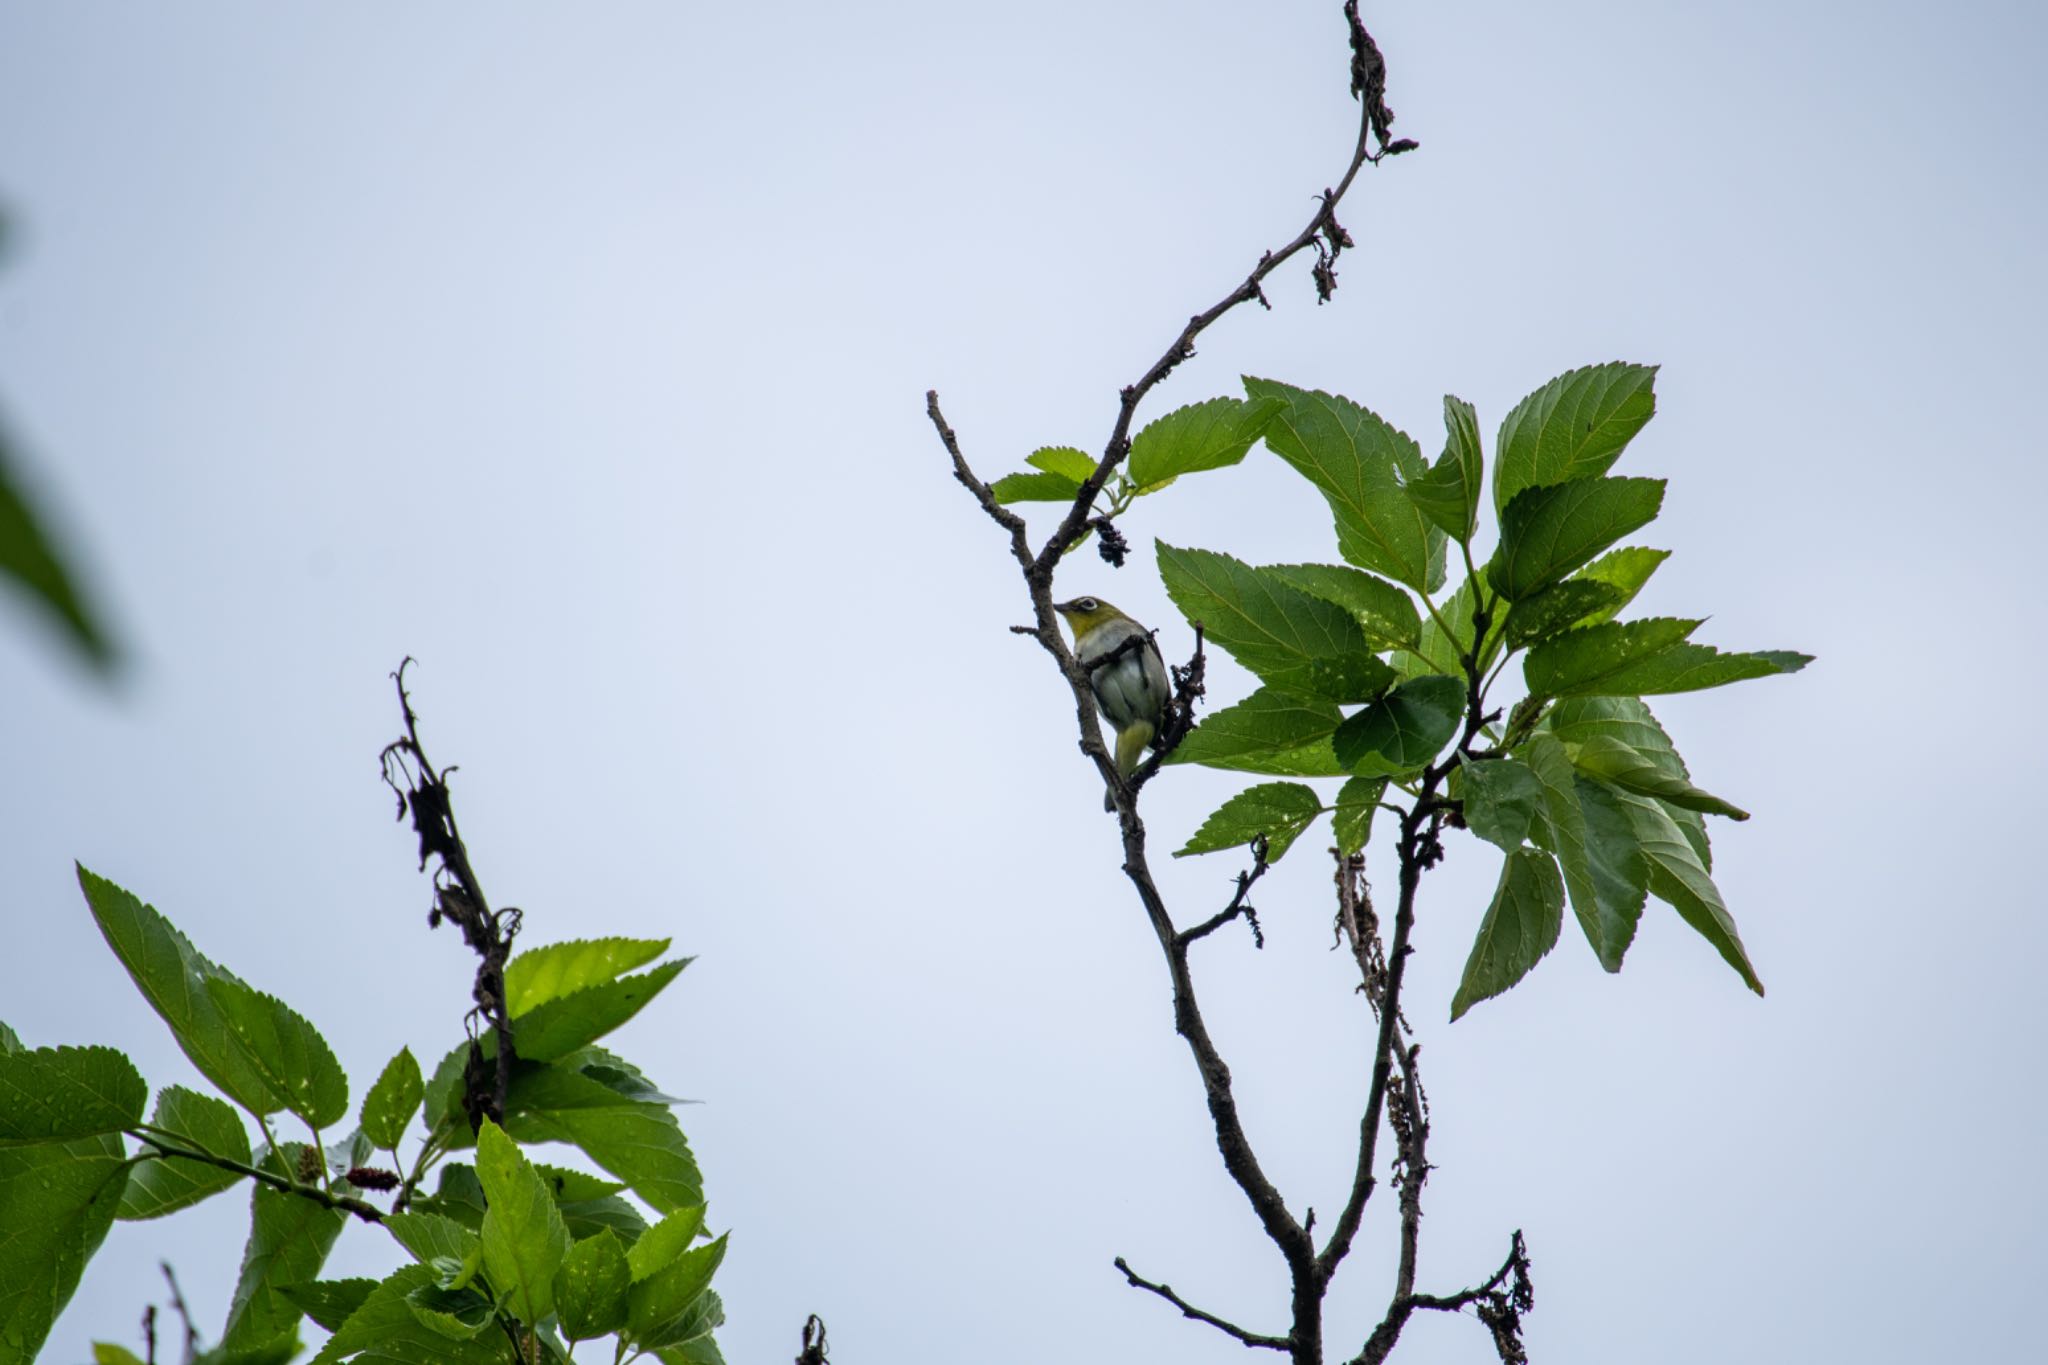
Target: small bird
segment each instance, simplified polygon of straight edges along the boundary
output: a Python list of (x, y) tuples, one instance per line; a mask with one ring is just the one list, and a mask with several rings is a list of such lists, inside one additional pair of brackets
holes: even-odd
[[(1093, 597), (1081, 597), (1055, 606), (1074, 636), (1077, 660), (1088, 670), (1094, 697), (1103, 716), (1116, 731), (1115, 758), (1118, 773), (1127, 780), (1137, 766), (1144, 749), (1155, 740), (1162, 724), (1169, 696), (1168, 678), (1160, 653), (1144, 627), (1109, 603)], [(1105, 793), (1105, 810), (1114, 810), (1113, 799)], [(1121, 649), (1134, 638), (1141, 642)]]

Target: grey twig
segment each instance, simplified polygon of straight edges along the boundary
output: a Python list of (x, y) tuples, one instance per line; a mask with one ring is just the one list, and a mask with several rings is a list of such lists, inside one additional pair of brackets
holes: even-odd
[(1184, 1317), (1215, 1327), (1248, 1347), (1287, 1351), (1293, 1348), (1288, 1338), (1251, 1332), (1217, 1316), (1195, 1307), (1183, 1299), (1167, 1285), (1146, 1280), (1133, 1272), (1123, 1257), (1119, 1256), (1114, 1261), (1115, 1267), (1123, 1273), (1131, 1286), (1144, 1289), (1160, 1297), (1178, 1309)]

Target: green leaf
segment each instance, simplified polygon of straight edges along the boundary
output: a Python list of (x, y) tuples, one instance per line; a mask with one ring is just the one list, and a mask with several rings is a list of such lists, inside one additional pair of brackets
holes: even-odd
[(1633, 909), (1610, 894), (1603, 899), (1601, 883), (1595, 877), (1587, 818), (1579, 798), (1578, 782), (1562, 743), (1553, 736), (1539, 732), (1523, 745), (1520, 755), (1543, 786), (1543, 821), (1530, 832), (1538, 844), (1558, 859), (1575, 916), (1602, 966), (1611, 973), (1619, 970), (1636, 928), (1640, 899)]
[(685, 958), (665, 963), (645, 973), (599, 984), (539, 1004), (516, 1020), (514, 1043), (519, 1058), (537, 1062), (551, 1062), (592, 1042), (627, 1022), (694, 959)]
[[(219, 1346), (229, 1352), (264, 1349), (294, 1333), (302, 1311), (279, 1287), (300, 1284), (316, 1279), (348, 1216), (295, 1194), (258, 1183), (252, 1187), (250, 1236), (245, 1246), (241, 1270)], [(256, 1163), (294, 1179), (304, 1144), (286, 1143)]]
[(1467, 686), (1456, 678), (1431, 675), (1403, 682), (1344, 722), (1332, 737), (1335, 754), (1348, 770), (1368, 776), (1401, 774), (1425, 767), (1458, 730), (1465, 716)]
[(1298, 783), (1276, 782), (1257, 785), (1234, 795), (1208, 817), (1200, 828), (1174, 856), (1179, 857), (1243, 847), (1262, 834), (1268, 839), (1268, 862), (1278, 862), (1293, 842), (1324, 809), (1315, 791)]
[(1169, 763), (1195, 763), (1218, 768), (1288, 776), (1342, 776), (1346, 771), (1331, 751), (1330, 738), (1343, 720), (1337, 705), (1264, 687), (1244, 700), (1206, 717), (1169, 756)]
[(1737, 821), (1748, 820), (1748, 813), (1695, 787), (1682, 778), (1672, 775), (1650, 758), (1616, 737), (1601, 735), (1581, 743), (1572, 754), (1574, 764), (1582, 773), (1628, 791), (1652, 796), (1687, 809), (1726, 816)]
[[(233, 1171), (183, 1157), (154, 1157), (138, 1161), (126, 1186), (118, 1215), (122, 1220), (148, 1220), (188, 1207), (230, 1187), (245, 1178)], [(165, 1140), (185, 1149), (203, 1151), (248, 1165), (253, 1161), (248, 1135), (234, 1107), (217, 1098), (175, 1085), (160, 1090), (150, 1124), (166, 1131)], [(146, 1145), (141, 1150), (146, 1154), (152, 1149)]]
[[(1477, 605), (1477, 587), (1474, 579), (1468, 577), (1436, 611), (1421, 621), (1416, 648), (1396, 655), (1394, 661), (1398, 673), (1405, 679), (1436, 674), (1462, 676), (1464, 669), (1464, 659), (1473, 644)], [(1489, 641), (1480, 665), (1485, 666), (1498, 646), (1500, 635), (1489, 626)], [(1496, 620), (1499, 606), (1495, 603)]]
[(676, 1210), (647, 1231), (630, 1249), (627, 1257), (631, 1280), (637, 1282), (651, 1278), (680, 1257), (704, 1231), (706, 1210), (702, 1204)]
[[(1637, 697), (1588, 697), (1563, 699), (1551, 708), (1542, 724), (1565, 743), (1584, 743), (1601, 736), (1610, 736), (1624, 742), (1663, 771), (1682, 779), (1690, 779), (1689, 770), (1647, 705)], [(1696, 811), (1677, 809), (1668, 811), (1685, 834), (1704, 868), (1712, 869), (1711, 848), (1702, 815)]]
[(1022, 502), (1072, 502), (1082, 489), (1079, 482), (1058, 474), (1038, 472), (1034, 473), (1015, 473), (998, 478), (990, 487), (996, 501), (1004, 505)]
[(0, 1149), (0, 1362), (33, 1362), (55, 1319), (76, 1289), (83, 1267), (97, 1249), (114, 1219), (128, 1171), (120, 1138), (112, 1134), (64, 1142)]
[(667, 1346), (669, 1333), (708, 1288), (726, 1250), (727, 1238), (723, 1236), (708, 1244), (683, 1252), (647, 1278), (636, 1280), (629, 1291), (628, 1308), (629, 1332), (634, 1340), (647, 1347)]
[[(125, 1347), (113, 1343), (94, 1341), (92, 1345), (94, 1365), (144, 1365), (144, 1361)], [(5, 1343), (0, 1343), (0, 1349), (5, 1349)]]
[(553, 1277), (568, 1250), (569, 1238), (548, 1188), (513, 1142), (498, 1125), (485, 1118), (478, 1131), (477, 1170), (488, 1203), (481, 1230), (485, 1268), (509, 1312), (530, 1326), (539, 1326), (553, 1311)]
[(104, 673), (116, 658), (111, 640), (82, 594), (56, 543), (43, 527), (17, 471), (20, 462), (6, 428), (0, 426), (0, 575), (11, 579), (63, 627), (69, 639), (90, 665)]
[(1577, 629), (1547, 641), (1530, 651), (1524, 662), (1525, 681), (1531, 694), (1556, 697), (1595, 693), (1620, 694), (1623, 690), (1609, 686), (1609, 681), (1634, 664), (1668, 651), (1684, 641), (1702, 622), (1698, 619), (1646, 618), (1638, 621), (1608, 623)]
[(1723, 653), (1710, 646), (1682, 642), (1669, 649), (1630, 662), (1614, 671), (1574, 686), (1574, 692), (1616, 695), (1668, 694), (1708, 689), (1751, 679), (1796, 672), (1812, 661), (1813, 656), (1789, 651), (1767, 651), (1748, 653)]
[(682, 1313), (659, 1328), (652, 1343), (658, 1359), (667, 1362), (679, 1359), (694, 1365), (707, 1361), (709, 1365), (723, 1365), (723, 1360), (709, 1334), (725, 1323), (725, 1315), (721, 1301), (715, 1290), (707, 1289)]
[(311, 1365), (328, 1365), (357, 1356), (380, 1362), (396, 1362), (400, 1365), (502, 1365), (507, 1358), (507, 1343), (501, 1334), (465, 1340), (450, 1338), (421, 1322), (410, 1301), (415, 1290), (434, 1285), (434, 1271), (426, 1265), (409, 1265), (393, 1273), (371, 1291), (356, 1310), (344, 1320), (313, 1361)]
[(1507, 855), (1492, 903), (1486, 912), (1450, 1009), (1453, 1023), (1479, 1001), (1502, 994), (1516, 984), (1555, 946), (1561, 931), (1564, 889), (1555, 860), (1547, 853), (1520, 846)]
[(1673, 906), (1683, 919), (1707, 940), (1755, 993), (1762, 997), (1765, 991), (1747, 956), (1734, 923), (1704, 865), (1669, 812), (1656, 800), (1609, 789), (1625, 814), (1648, 865), (1649, 891)]
[(444, 1288), (435, 1282), (417, 1286), (406, 1295), (407, 1306), (417, 1321), (439, 1336), (456, 1341), (468, 1340), (481, 1334), (493, 1321), (494, 1311), (491, 1301), (471, 1288)]
[(1456, 540), (1467, 543), (1475, 532), (1481, 496), (1483, 462), (1475, 412), (1470, 404), (1447, 394), (1444, 401), (1447, 435), (1445, 451), (1427, 472), (1404, 485), (1409, 500), (1430, 520)]
[(1504, 510), (1523, 489), (1599, 476), (1612, 466), (1633, 436), (1653, 417), (1655, 367), (1612, 363), (1572, 371), (1553, 380), (1522, 400), (1503, 421), (1496, 444), (1495, 506)]
[[(1285, 403), (1275, 397), (1248, 402), (1222, 396), (1178, 409), (1148, 423), (1133, 440), (1127, 469), (1130, 480), (1142, 492), (1151, 491), (1184, 474), (1239, 464)], [(1088, 472), (1093, 472), (1094, 460), (1088, 460)]]
[(1505, 640), (1510, 647), (1523, 648), (1555, 636), (1578, 625), (1589, 623), (1596, 617), (1607, 620), (1625, 599), (1623, 590), (1611, 584), (1573, 577), (1552, 585), (1511, 606), (1504, 623)]
[(59, 1047), (0, 1054), (0, 1147), (71, 1139), (121, 1131), (139, 1122), (148, 1099), (148, 1086), (125, 1055), (109, 1047)]
[(25, 1050), (18, 1034), (4, 1022), (0, 1022), (0, 1055), (9, 1055)]
[(1501, 541), (1486, 570), (1494, 591), (1511, 601), (1527, 598), (1589, 562), (1602, 551), (1655, 518), (1661, 507), (1666, 481), (1646, 478), (1585, 478), (1568, 483), (1529, 488), (1516, 495), (1501, 513)]
[(1333, 512), (1340, 552), (1349, 563), (1383, 574), (1422, 592), (1433, 592), (1444, 582), (1446, 537), (1408, 498), (1402, 484), (1424, 476), (1427, 468), (1416, 442), (1367, 410), (1345, 398), (1248, 377), (1243, 382), (1253, 398), (1278, 397), (1288, 405), (1272, 418), (1264, 433), (1267, 446), (1312, 482), (1324, 495)]
[(616, 1332), (627, 1323), (627, 1302), (631, 1281), (627, 1258), (618, 1238), (606, 1231), (572, 1245), (555, 1277), (554, 1291), (563, 1334), (573, 1342)]
[(207, 980), (206, 987), (235, 1041), (285, 1107), (317, 1129), (331, 1126), (345, 1117), (349, 1108), (346, 1078), (330, 1047), (312, 1024), (280, 1000), (230, 977), (218, 976)]
[(76, 870), (86, 901), (106, 941), (128, 971), (139, 991), (171, 1029), (180, 1047), (203, 1075), (249, 1112), (267, 1115), (286, 1106), (234, 1037), (205, 984), (212, 979), (237, 979), (204, 957), (163, 916), (121, 888), (80, 866)]
[(1584, 824), (1587, 865), (1601, 922), (1611, 927), (1609, 937), (1625, 948), (1632, 939), (1647, 898), (1649, 868), (1626, 813), (1617, 805), (1609, 789), (1580, 775), (1573, 783)]
[(1036, 469), (1067, 478), (1077, 486), (1089, 479), (1095, 471), (1097, 462), (1093, 457), (1078, 449), (1070, 447), (1044, 447), (1027, 457), (1026, 463)]
[(279, 1292), (324, 1330), (332, 1333), (356, 1311), (377, 1287), (378, 1281), (366, 1278), (349, 1278), (340, 1280), (307, 1282), (302, 1284), (278, 1286)]
[(1416, 648), (1422, 624), (1413, 599), (1401, 588), (1385, 580), (1349, 566), (1315, 564), (1264, 566), (1256, 572), (1275, 577), (1298, 589), (1347, 609), (1357, 622), (1371, 650)]
[(1356, 619), (1348, 609), (1292, 586), (1284, 576), (1253, 568), (1229, 556), (1156, 542), (1159, 568), (1170, 596), (1189, 621), (1202, 623), (1210, 640), (1225, 649), (1265, 683), (1301, 694), (1340, 702), (1365, 700), (1393, 680), (1393, 670), (1375, 655)]
[(685, 1138), (666, 1104), (633, 1099), (592, 1075), (557, 1064), (515, 1075), (508, 1102), (508, 1128), (520, 1141), (565, 1141), (580, 1147), (597, 1165), (627, 1183), (641, 1199), (663, 1214), (703, 1202), (701, 1178)]
[(1333, 814), (1334, 831), (1340, 852), (1348, 857), (1362, 851), (1369, 842), (1372, 822), (1384, 793), (1387, 779), (1380, 777), (1351, 777), (1339, 790)]
[(481, 1245), (478, 1232), (445, 1214), (407, 1212), (388, 1215), (383, 1224), (386, 1231), (419, 1262), (428, 1263), (440, 1256), (459, 1262), (466, 1261)]
[(539, 1005), (612, 980), (661, 956), (670, 947), (671, 939), (608, 938), (558, 942), (522, 951), (509, 961), (504, 972), (508, 1014), (516, 1020)]
[(440, 1167), (436, 1192), (431, 1198), (415, 1198), (412, 1205), (416, 1210), (435, 1213), (449, 1218), (474, 1231), (480, 1231), (486, 1203), (481, 1183), (472, 1167), (463, 1163), (449, 1162)]
[(376, 1148), (391, 1150), (398, 1146), (419, 1107), (424, 1094), (424, 1082), (419, 1065), (408, 1048), (403, 1048), (390, 1061), (365, 1097), (359, 1120), (364, 1133)]
[(1663, 561), (1669, 558), (1670, 552), (1642, 547), (1624, 547), (1610, 551), (1580, 571), (1569, 581), (1602, 583), (1616, 589), (1622, 594), (1618, 600), (1586, 619), (1582, 624), (1594, 624), (1611, 619), (1633, 599)]
[[(665, 1365), (727, 1365), (712, 1336), (705, 1335), (686, 1342), (679, 1347), (663, 1348), (656, 1352), (657, 1358)], [(715, 1292), (708, 1292), (700, 1302), (700, 1309), (693, 1310), (692, 1316), (701, 1311), (701, 1306), (717, 1298)], [(717, 1315), (722, 1324), (723, 1313), (721, 1308)]]
[(1476, 760), (1465, 759), (1458, 770), (1465, 822), (1473, 833), (1511, 853), (1522, 847), (1544, 802), (1544, 787), (1530, 768), (1514, 759)]

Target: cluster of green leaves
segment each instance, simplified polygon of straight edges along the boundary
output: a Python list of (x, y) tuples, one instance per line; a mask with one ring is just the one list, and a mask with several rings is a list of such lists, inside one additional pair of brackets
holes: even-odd
[[(1112, 518), (1127, 509), (1137, 498), (1163, 491), (1185, 474), (1227, 467), (1241, 462), (1285, 405), (1276, 398), (1256, 395), (1247, 401), (1222, 396), (1175, 410), (1149, 423), (1131, 441), (1129, 456), (1104, 487), (1094, 510)], [(1031, 470), (1005, 475), (990, 486), (998, 503), (1041, 502), (1072, 503), (1099, 465), (1095, 458), (1074, 447), (1045, 447), (1026, 458)]]
[[(329, 1146), (324, 1135), (349, 1118), (348, 1082), (330, 1046), (306, 1018), (202, 955), (167, 918), (120, 887), (80, 867), (84, 898), (108, 945), (217, 1096), (166, 1085), (145, 1121), (148, 1086), (128, 1057), (107, 1046), (26, 1049), (11, 1029), (0, 1029), (0, 1365), (31, 1362), (114, 1221), (159, 1218), (251, 1181), (251, 1229), (226, 1324), (202, 1365), (267, 1365), (299, 1354), (302, 1316), (330, 1332), (316, 1365), (355, 1359), (410, 1364), (567, 1361), (577, 1342), (613, 1337), (615, 1361), (651, 1354), (668, 1365), (717, 1365), (722, 1306), (710, 1285), (727, 1241), (708, 1237), (699, 1171), (665, 1096), (629, 1063), (596, 1044), (674, 979), (689, 959), (658, 962), (669, 942), (618, 938), (547, 945), (514, 956), (504, 974), (516, 1052), (504, 1122), (472, 1128), (462, 1106), (466, 1040), (427, 1077), (408, 1048), (393, 1058), (361, 1101), (354, 1133)], [(320, 1280), (321, 1269), (352, 1213), (368, 1212), (408, 1261), (384, 1279)], [(611, 1178), (530, 1161), (521, 1144), (566, 1143)], [(279, 1140), (271, 1120), (286, 1113), (305, 1127), (311, 1142)], [(97, 1344), (101, 1362), (135, 1361), (123, 1346)], [(389, 1153), (392, 1169), (372, 1178), (378, 1151)], [(409, 1167), (399, 1154), (410, 1133), (418, 1144)], [(369, 1202), (390, 1183), (391, 1212)]]
[[(1157, 544), (1159, 571), (1179, 610), (1261, 681), (1251, 696), (1204, 719), (1171, 760), (1283, 778), (1344, 778), (1331, 801), (1303, 782), (1266, 781), (1234, 796), (1206, 820), (1180, 854), (1233, 849), (1263, 835), (1275, 860), (1325, 812), (1342, 851), (1362, 850), (1391, 787), (1419, 799), (1433, 770), (1462, 822), (1507, 855), (1452, 1008), (1452, 1017), (1517, 983), (1557, 942), (1567, 900), (1602, 965), (1618, 971), (1649, 895), (1670, 903), (1759, 994), (1762, 989), (1714, 883), (1704, 814), (1746, 819), (1742, 811), (1691, 786), (1686, 765), (1642, 698), (1798, 670), (1808, 657), (1790, 652), (1725, 653), (1691, 640), (1699, 619), (1618, 619), (1668, 552), (1618, 544), (1659, 514), (1665, 481), (1608, 472), (1654, 411), (1654, 368), (1616, 363), (1568, 372), (1529, 395), (1508, 414), (1497, 434), (1490, 496), (1499, 531), (1490, 558), (1474, 558), (1487, 500), (1479, 423), (1469, 403), (1445, 398), (1446, 446), (1433, 464), (1410, 437), (1348, 398), (1247, 378), (1247, 402), (1221, 398), (1160, 420), (1162, 426), (1204, 409), (1234, 412), (1328, 500), (1342, 563), (1252, 566), (1222, 553)], [(1519, 656), (1526, 693), (1500, 723), (1494, 695), (1508, 662)], [(1245, 450), (1233, 444), (1225, 461), (1172, 465), (1176, 473), (1233, 462)], [(1465, 573), (1449, 585), (1453, 545)]]

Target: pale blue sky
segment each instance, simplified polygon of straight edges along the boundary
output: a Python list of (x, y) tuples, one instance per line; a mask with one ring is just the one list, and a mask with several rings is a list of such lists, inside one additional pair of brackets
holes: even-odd
[[(1045, 443), (1102, 444), (1118, 387), (1304, 217), (1343, 161), (1352, 117), (1337, 4), (492, 5), (42, 4), (0, 3), (0, 190), (18, 226), (0, 281), (0, 400), (135, 657), (119, 689), (90, 685), (10, 603), (0, 615), (9, 804), (0, 1013), (32, 1043), (112, 1042), (162, 1085), (190, 1072), (97, 937), (71, 881), (74, 856), (163, 908), (207, 951), (325, 1027), (359, 1091), (401, 1042), (434, 1054), (453, 1040), (470, 964), (453, 935), (425, 931), (426, 888), (373, 763), (396, 723), (386, 672), (409, 651), (430, 748), (460, 766), (458, 808), (488, 889), (542, 937), (665, 934), (700, 961), (618, 1041), (669, 1089), (707, 1101), (682, 1113), (733, 1249), (723, 1274), (731, 1361), (787, 1360), (806, 1312), (824, 1314), (841, 1362), (1240, 1361), (1244, 1350), (1122, 1285), (1113, 1256), (1259, 1328), (1283, 1326), (1279, 1269), (1219, 1163), (1151, 944), (1046, 661), (1007, 633), (1022, 597), (997, 535), (949, 478), (921, 405), (933, 385), (985, 475)], [(2032, 1350), (2043, 1216), (2038, 761), (2026, 689), (2038, 674), (2045, 205), (2040, 11), (2022, 4), (1368, 5), (1412, 155), (1366, 175), (1343, 217), (1360, 243), (1328, 308), (1294, 270), (1209, 336), (1153, 410), (1231, 390), (1244, 371), (1345, 391), (1436, 448), (1443, 392), (1473, 400), (1489, 435), (1515, 398), (1566, 367), (1614, 358), (1662, 363), (1659, 411), (1622, 470), (1671, 478), (1649, 611), (1703, 616), (1715, 644), (1810, 650), (1807, 673), (1659, 706), (1703, 784), (1757, 813), (1718, 834), (1716, 871), (1771, 996), (1758, 1002), (1673, 915), (1653, 913), (1618, 978), (1570, 937), (1519, 991), (1442, 1023), (1498, 857), (1463, 837), (1427, 885), (1410, 995), (1436, 1115), (1422, 1283), (1451, 1290), (1491, 1268), (1518, 1225), (1535, 1256), (1537, 1361), (2012, 1360)], [(1295, 1206), (1338, 1202), (1361, 1085), (1363, 1019), (1328, 944), (1327, 874), (1306, 843), (1264, 888), (1265, 953), (1223, 935), (1198, 965), (1257, 1140)], [(94, 1336), (130, 1341), (168, 1255), (209, 1329), (225, 1311), (247, 1207), (233, 1195), (165, 1222), (115, 1228), (44, 1357), (75, 1365)], [(1135, 512), (1127, 530), (1266, 560), (1328, 556), (1327, 519), (1312, 491), (1263, 453)], [(1378, 1209), (1336, 1294), (1337, 1338), (1361, 1336), (1384, 1302), (1391, 1236)], [(1086, 558), (1063, 577), (1186, 639), (1143, 555), (1119, 575)], [(1169, 848), (1234, 784), (1227, 775), (1175, 772), (1147, 792), (1148, 821)], [(1400, 1360), (1489, 1360), (1472, 1321), (1419, 1322)], [(1185, 916), (1221, 905), (1234, 864), (1220, 855), (1163, 870)], [(366, 1274), (394, 1259), (359, 1229), (331, 1264)]]

